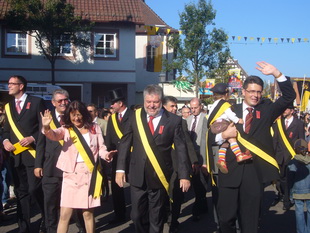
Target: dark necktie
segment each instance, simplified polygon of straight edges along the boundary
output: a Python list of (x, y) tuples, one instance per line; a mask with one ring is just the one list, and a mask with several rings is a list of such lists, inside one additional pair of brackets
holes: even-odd
[(196, 134), (195, 132), (197, 121), (197, 116), (194, 116), (194, 121), (192, 125), (190, 135), (192, 140), (193, 140)]
[(247, 134), (249, 133), (251, 126), (251, 125), (253, 118), (253, 108), (249, 107), (247, 108), (248, 112), (248, 113), (245, 120), (245, 128), (244, 132)]
[(65, 124), (64, 121), (64, 115), (59, 115), (60, 121), (59, 122), (61, 126)]
[(119, 118), (118, 117), (119, 121), (120, 122), (121, 122), (123, 117), (122, 118), (122, 114), (120, 113), (118, 114)]
[(149, 125), (150, 130), (152, 134), (153, 136), (154, 134), (154, 126), (152, 120), (153, 122), (154, 116), (150, 116), (149, 119), (148, 125)]
[(20, 107), (21, 100), (17, 100), (16, 103), (16, 110), (18, 113), (19, 115), (21, 111), (21, 105)]

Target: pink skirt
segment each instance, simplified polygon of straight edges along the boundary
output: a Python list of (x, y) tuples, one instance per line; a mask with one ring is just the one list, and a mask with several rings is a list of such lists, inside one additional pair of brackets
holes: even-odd
[(75, 171), (71, 173), (63, 172), (63, 179), (62, 186), (61, 201), (60, 206), (63, 207), (73, 208), (86, 209), (92, 208), (100, 206), (100, 198), (95, 199), (91, 196), (88, 195), (90, 182), (91, 178), (91, 173), (84, 162), (80, 163), (76, 163)]

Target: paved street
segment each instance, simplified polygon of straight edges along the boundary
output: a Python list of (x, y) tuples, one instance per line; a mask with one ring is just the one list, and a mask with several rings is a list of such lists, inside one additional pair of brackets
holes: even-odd
[[(263, 207), (259, 233), (295, 233), (295, 221), (294, 208), (286, 212), (282, 210), (282, 203), (278, 203), (275, 207), (269, 207), (275, 196), (274, 191), (274, 187), (268, 186), (265, 190)], [(193, 198), (193, 191), (191, 190), (186, 196), (186, 202), (182, 205), (182, 209), (179, 232), (182, 233), (211, 233), (216, 232), (216, 225), (213, 219), (213, 215), (211, 211), (204, 215), (199, 222), (193, 222), (191, 219), (191, 210), (194, 199)], [(111, 226), (107, 224), (113, 217), (112, 202), (111, 198), (101, 207), (96, 209), (96, 232), (111, 233), (134, 233), (134, 228), (130, 220), (119, 226)], [(0, 223), (0, 232), (18, 233), (17, 225), (14, 220), (16, 216), (16, 211), (14, 207), (6, 212), (13, 218), (9, 221)], [(35, 230), (39, 223), (39, 216), (38, 214), (32, 217), (32, 226)], [(76, 233), (77, 231), (75, 224), (70, 224), (69, 233)], [(126, 193), (127, 203), (129, 203), (130, 198), (129, 191), (129, 187), (126, 187)], [(209, 210), (211, 210), (211, 198), (209, 193), (208, 198), (209, 206), (210, 206)], [(129, 220), (130, 205), (126, 208), (128, 209), (127, 214)], [(164, 233), (168, 232), (167, 224), (165, 224)]]

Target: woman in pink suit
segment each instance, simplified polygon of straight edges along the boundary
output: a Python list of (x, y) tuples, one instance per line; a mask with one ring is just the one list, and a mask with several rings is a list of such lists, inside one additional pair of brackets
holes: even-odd
[(67, 232), (73, 209), (82, 209), (85, 226), (87, 233), (95, 232), (94, 207), (100, 206), (100, 201), (102, 177), (100, 173), (100, 169), (98, 156), (108, 161), (110, 161), (116, 151), (107, 152), (103, 139), (102, 132), (99, 126), (91, 121), (92, 119), (85, 105), (79, 101), (72, 101), (64, 114), (64, 125), (56, 130), (53, 126), (52, 117), (50, 111), (46, 110), (42, 115), (42, 132), (51, 140), (58, 141), (63, 144), (63, 147), (56, 166), (63, 171), (63, 181), (62, 185), (60, 218), (57, 230), (58, 233)]

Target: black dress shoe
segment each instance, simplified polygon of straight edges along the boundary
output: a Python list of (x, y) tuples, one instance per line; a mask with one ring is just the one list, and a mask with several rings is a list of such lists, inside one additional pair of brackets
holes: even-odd
[(289, 211), (292, 206), (294, 206), (294, 203), (290, 202), (286, 203), (283, 203), (283, 210), (288, 211)]
[(283, 201), (283, 195), (278, 195), (273, 201), (271, 204), (271, 206), (276, 206), (278, 203)]

